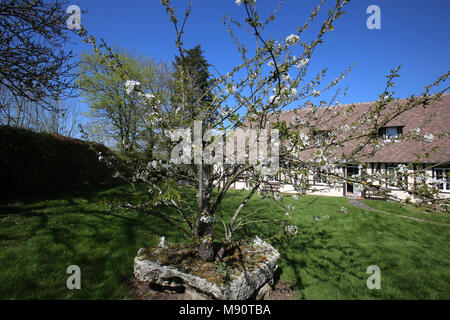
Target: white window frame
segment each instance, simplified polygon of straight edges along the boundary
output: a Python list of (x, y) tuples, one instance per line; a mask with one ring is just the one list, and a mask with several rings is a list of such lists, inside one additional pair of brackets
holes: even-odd
[[(437, 180), (437, 171), (442, 171), (442, 175), (447, 178), (447, 182), (439, 183), (437, 183), (437, 186), (440, 191), (446, 192), (450, 192), (450, 186), (446, 186), (449, 185), (450, 185), (450, 181), (448, 179), (450, 172), (450, 168), (446, 167), (444, 168), (440, 167), (434, 169), (434, 175)], [(440, 185), (442, 185), (442, 189), (441, 190)]]
[[(386, 138), (398, 138), (399, 134), (399, 132), (398, 127), (386, 127), (385, 139)], [(395, 131), (395, 135), (391, 135), (388, 133), (390, 130), (394, 130)], [(391, 133), (393, 133), (392, 131)]]
[[(387, 183), (388, 187), (395, 188), (399, 187), (398, 186), (397, 183), (398, 183), (397, 176), (397, 171), (398, 167), (396, 166), (388, 165), (390, 166), (386, 166), (386, 173)], [(389, 169), (393, 169), (393, 178), (394, 184), (391, 184), (390, 175)]]

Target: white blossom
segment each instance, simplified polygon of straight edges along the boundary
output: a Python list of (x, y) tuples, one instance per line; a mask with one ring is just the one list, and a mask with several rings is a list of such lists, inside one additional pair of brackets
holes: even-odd
[(281, 93), (286, 95), (290, 93), (291, 90), (290, 89), (287, 85), (286, 87), (284, 87), (281, 89)]
[(215, 221), (215, 216), (210, 216), (204, 215), (200, 217), (200, 221), (207, 224), (212, 223), (216, 222)]
[(342, 206), (340, 210), (340, 213), (346, 214), (348, 212), (347, 208), (346, 208)]
[(321, 92), (317, 90), (314, 90), (312, 93), (312, 95), (316, 97), (319, 96), (320, 96)]
[(160, 239), (160, 241), (158, 245), (159, 248), (166, 248), (165, 243), (165, 236), (162, 236)]
[(155, 160), (151, 161), (153, 162), (149, 162), (147, 168), (148, 166), (148, 170), (151, 166), (153, 169), (157, 169), (158, 165), (158, 162)]
[(407, 166), (403, 164), (399, 164), (398, 166), (398, 170), (400, 174), (401, 173), (403, 174), (407, 173)]
[(310, 142), (309, 141), (309, 136), (306, 134), (302, 132), (300, 132), (299, 136), (301, 141), (304, 146), (309, 146)]
[(161, 163), (162, 168), (166, 170), (169, 170), (170, 166), (169, 163), (165, 162), (166, 163)]
[(290, 225), (285, 227), (285, 231), (290, 235), (294, 235), (298, 234), (298, 227), (294, 225)]
[(425, 134), (423, 137), (426, 142), (432, 142), (434, 139), (434, 135), (430, 133), (431, 134)]
[(234, 2), (238, 5), (241, 5), (241, 0), (237, 0)]
[(129, 94), (134, 91), (135, 87), (140, 86), (140, 82), (139, 81), (131, 80), (127, 80), (125, 83), (126, 93)]
[(286, 73), (285, 75), (284, 73), (282, 77), (284, 81), (292, 81), (292, 79), (290, 75)]
[(229, 94), (233, 94), (235, 93), (237, 89), (236, 86), (229, 84), (231, 85), (228, 85), (226, 89), (225, 89), (228, 95)]
[(296, 68), (299, 69), (303, 68), (305, 66), (309, 63), (309, 59), (303, 59), (297, 64)]
[(286, 43), (289, 45), (295, 45), (300, 41), (299, 36), (292, 34), (290, 35), (286, 38)]
[(153, 94), (149, 93), (145, 93), (139, 92), (138, 95), (145, 98), (150, 100), (151, 99), (155, 98), (155, 96)]
[(274, 103), (278, 102), (279, 98), (280, 97), (276, 97), (275, 99), (275, 95), (271, 95), (269, 98), (269, 103), (276, 102)]
[(294, 119), (295, 124), (299, 125), (303, 125), (307, 122), (304, 119), (299, 116), (295, 116)]

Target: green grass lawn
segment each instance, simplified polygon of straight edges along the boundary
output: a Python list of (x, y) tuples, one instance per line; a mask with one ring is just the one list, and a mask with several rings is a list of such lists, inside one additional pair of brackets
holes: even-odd
[(373, 208), (384, 211), (399, 215), (407, 216), (421, 219), (441, 223), (450, 223), (450, 215), (447, 213), (431, 212), (427, 212), (425, 207), (416, 207), (402, 204), (398, 203), (394, 203), (385, 201), (369, 200), (364, 200), (364, 203)]
[[(0, 204), (0, 299), (130, 299), (128, 280), (132, 277), (134, 256), (139, 248), (155, 244), (163, 234), (169, 241), (178, 242), (187, 240), (160, 220), (151, 216), (125, 211), (109, 211), (109, 202), (137, 202), (145, 193), (145, 188), (141, 186), (136, 193), (127, 185), (108, 189), (88, 189), (82, 192), (18, 202)], [(450, 251), (448, 245), (450, 238), (450, 228), (403, 219), (382, 213), (371, 212), (350, 206), (345, 198), (303, 196), (297, 201), (287, 196), (288, 202), (294, 205), (293, 222), (299, 227), (299, 234), (287, 242), (273, 242), (281, 255), (279, 262), (282, 278), (296, 287), (298, 298), (315, 299), (450, 299)], [(259, 211), (258, 216), (284, 217), (284, 211), (271, 200), (261, 200), (255, 195), (241, 214)], [(237, 233), (238, 238), (258, 235), (262, 238), (270, 238), (280, 227), (274, 223), (251, 224)], [(416, 209), (389, 203), (370, 201), (368, 205), (397, 214), (416, 216)], [(67, 275), (66, 268), (70, 265), (78, 265), (81, 270), (81, 290), (68, 290), (66, 286)], [(369, 290), (366, 286), (368, 275), (366, 271), (369, 265), (378, 265), (381, 270), (381, 290)], [(245, 196), (248, 192), (232, 190), (224, 201), (221, 210), (227, 216)], [(449, 215), (422, 214), (426, 219), (450, 223)], [(185, 198), (194, 202), (193, 190), (185, 190)], [(314, 221), (313, 216), (329, 215), (330, 219)], [(347, 214), (337, 213), (342, 206), (349, 208)]]

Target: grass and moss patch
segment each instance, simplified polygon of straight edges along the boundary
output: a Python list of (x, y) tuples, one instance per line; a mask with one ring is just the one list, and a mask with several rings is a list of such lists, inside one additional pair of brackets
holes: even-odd
[[(233, 246), (227, 249), (223, 258), (221, 261), (208, 262), (201, 260), (198, 256), (198, 250), (196, 245), (192, 243), (169, 243), (164, 247), (152, 246), (146, 248), (143, 254), (143, 259), (155, 262), (162, 266), (166, 266), (174, 268), (181, 272), (202, 278), (211, 283), (221, 286), (223, 286), (238, 278), (244, 272), (253, 272), (263, 263), (268, 260), (263, 250), (255, 250), (255, 246), (248, 244), (242, 244)], [(220, 248), (220, 243), (215, 243), (215, 248)]]

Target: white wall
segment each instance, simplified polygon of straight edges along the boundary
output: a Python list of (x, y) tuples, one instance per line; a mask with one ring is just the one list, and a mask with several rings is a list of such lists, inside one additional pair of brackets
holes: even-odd
[[(310, 189), (305, 193), (311, 195), (336, 196), (343, 196), (344, 194), (342, 185), (331, 187), (327, 185), (323, 184), (312, 184), (314, 179), (312, 174), (308, 175), (308, 179), (311, 184)], [(416, 199), (408, 194), (408, 192), (399, 190), (394, 187), (390, 187), (392, 195), (396, 196), (400, 200), (404, 200), (408, 198), (412, 201), (416, 201)], [(281, 182), (280, 191), (284, 193), (297, 193), (293, 185), (289, 183), (285, 183)], [(241, 189), (248, 190), (248, 186), (243, 180), (232, 185), (233, 188), (237, 189)], [(427, 183), (432, 183), (432, 169), (426, 169), (427, 179)], [(381, 162), (380, 167), (380, 173), (386, 173), (387, 164)], [(376, 170), (376, 163), (373, 170), (371, 165), (369, 163), (369, 167), (367, 169), (369, 174), (373, 174)], [(440, 195), (443, 198), (450, 198), (450, 192), (441, 192)], [(408, 183), (409, 187), (412, 188), (414, 183), (413, 179), (409, 178)], [(424, 167), (420, 165), (416, 166), (417, 170), (422, 170)], [(413, 168), (408, 168), (408, 172), (413, 173)], [(281, 175), (282, 181), (285, 179), (285, 175)], [(340, 168), (340, 173), (342, 173), (342, 168)]]

